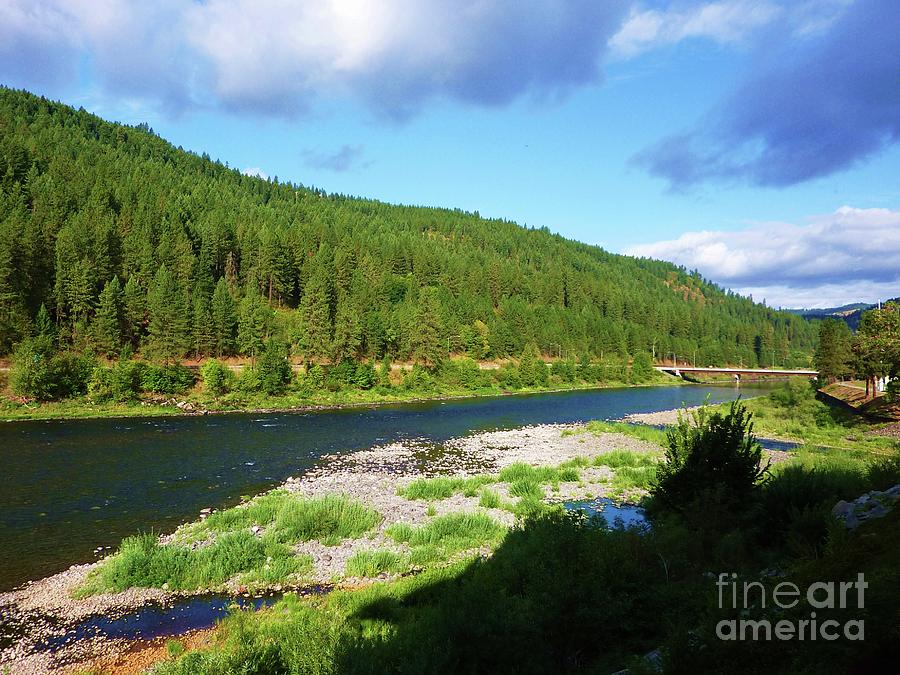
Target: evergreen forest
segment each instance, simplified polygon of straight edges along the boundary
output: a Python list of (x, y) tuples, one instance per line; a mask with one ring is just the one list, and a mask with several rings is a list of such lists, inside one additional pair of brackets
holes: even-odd
[(618, 255), (538, 229), (457, 210), (390, 204), (242, 174), (228, 165), (169, 144), (145, 124), (126, 127), (22, 91), (0, 88), (0, 354), (12, 354), (20, 344), (43, 340), (43, 350), (115, 359), (126, 356), (170, 364), (188, 357), (242, 357), (256, 360), (272, 342), (299, 361), (322, 364), (385, 359), (435, 366), (451, 352), (479, 360), (519, 359), (525, 351), (587, 362), (632, 359), (639, 354), (709, 365), (808, 365), (817, 335), (816, 325), (725, 290), (684, 269), (665, 262)]

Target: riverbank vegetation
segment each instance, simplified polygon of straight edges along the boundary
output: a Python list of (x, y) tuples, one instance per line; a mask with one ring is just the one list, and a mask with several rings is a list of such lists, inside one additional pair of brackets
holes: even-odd
[[(502, 534), (486, 519), (480, 524), (434, 520), (429, 528), (395, 527), (396, 540), (426, 547), (447, 545), (442, 554), (487, 542), (496, 547), (491, 557), (473, 556), (426, 567), (418, 574), (353, 590), (340, 590), (312, 601), (288, 595), (271, 609), (254, 613), (237, 611), (221, 625), (213, 648), (188, 653), (158, 668), (162, 673), (309, 672), (611, 672), (626, 666), (633, 672), (760, 672), (860, 673), (895, 656), (897, 608), (900, 598), (900, 508), (849, 532), (830, 513), (835, 502), (900, 483), (900, 455), (859, 449), (807, 450), (769, 467), (761, 460), (743, 403), (708, 411), (668, 433), (666, 459), (649, 483), (651, 528), (608, 527), (579, 515), (552, 508), (530, 514)], [(717, 573), (772, 591), (778, 584), (790, 582), (805, 590), (812, 582), (854, 581), (861, 572), (868, 583), (863, 607), (816, 609), (819, 622), (863, 619), (866, 640), (720, 640), (720, 621), (749, 617), (755, 620), (809, 621), (810, 606), (803, 601), (788, 611), (769, 606), (720, 606)], [(352, 568), (368, 575), (403, 569), (402, 555), (372, 552), (358, 556)], [(417, 485), (414, 498), (443, 500), (463, 490), (490, 489), (491, 483)], [(812, 404), (789, 389), (771, 398), (767, 405), (806, 408)], [(522, 480), (560, 480), (560, 474), (536, 475), (517, 465), (506, 478)], [(608, 463), (624, 468), (649, 462), (626, 452), (609, 456)], [(553, 471), (582, 470), (593, 463), (581, 458)]]
[(346, 360), (336, 365), (307, 364), (294, 373), (284, 353), (276, 351), (252, 365), (248, 363), (239, 374), (216, 359), (206, 361), (200, 369), (200, 377), (183, 365), (161, 365), (131, 360), (104, 364), (85, 356), (73, 357), (78, 367), (46, 367), (60, 358), (49, 352), (31, 354), (13, 365), (12, 380), (28, 383), (29, 391), (67, 391), (69, 397), (61, 400), (0, 400), (0, 416), (8, 420), (82, 417), (151, 416), (206, 411), (275, 410), (353, 405), (587, 388), (682, 383), (680, 379), (649, 368), (643, 370), (620, 360), (547, 363), (524, 354), (518, 361), (511, 360), (487, 369), (467, 357), (448, 359), (433, 367), (392, 364), (387, 358), (377, 365)]
[(748, 400), (744, 403), (748, 410), (753, 413), (753, 422), (758, 433), (763, 436), (795, 441), (811, 448), (839, 448), (854, 453), (890, 453), (896, 448), (896, 439), (877, 434), (881, 425), (871, 423), (864, 417), (845, 409), (829, 405), (817, 399), (815, 386), (808, 381), (790, 380), (769, 395)]
[(523, 386), (532, 386), (522, 360), (556, 357), (562, 370), (581, 360), (647, 370), (652, 356), (687, 355), (704, 364), (807, 364), (816, 338), (812, 323), (752, 302), (669, 263), (616, 255), (550, 233), (455, 210), (390, 205), (254, 177), (168, 144), (147, 128), (119, 125), (24, 92), (1, 88), (0, 97), (0, 353), (13, 356), (12, 393), (30, 400), (55, 400), (85, 394), (92, 379), (95, 392), (132, 390), (131, 368), (91, 378), (89, 357), (127, 361), (132, 355), (165, 364), (187, 358), (246, 358), (260, 377), (244, 389), (268, 393), (280, 387), (279, 367), (263, 373), (263, 361), (288, 356), (308, 364), (377, 363), (385, 358), (432, 368), (452, 353), (476, 360), (517, 359)]

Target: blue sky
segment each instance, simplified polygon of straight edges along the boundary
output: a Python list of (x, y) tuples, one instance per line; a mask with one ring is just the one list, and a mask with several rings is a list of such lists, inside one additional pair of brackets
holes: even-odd
[(698, 1), (500, 0), (231, 0), (131, 2), (124, 0), (3, 0), (0, 4), (0, 82), (40, 93), (126, 123), (148, 122), (163, 138), (246, 170), (339, 192), (405, 203), (457, 207), (552, 230), (615, 251), (674, 260), (740, 292), (783, 306), (821, 306), (900, 295), (900, 52), (894, 43), (900, 27), (900, 4), (894, 0), (732, 0)]

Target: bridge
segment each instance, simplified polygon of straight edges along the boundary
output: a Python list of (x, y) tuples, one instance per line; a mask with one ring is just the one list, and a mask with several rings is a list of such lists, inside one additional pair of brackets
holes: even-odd
[(701, 367), (685, 365), (658, 365), (653, 367), (659, 371), (681, 376), (685, 373), (700, 374), (731, 374), (738, 380), (744, 375), (802, 376), (811, 377), (818, 377), (818, 371), (805, 369), (781, 369), (712, 367)]

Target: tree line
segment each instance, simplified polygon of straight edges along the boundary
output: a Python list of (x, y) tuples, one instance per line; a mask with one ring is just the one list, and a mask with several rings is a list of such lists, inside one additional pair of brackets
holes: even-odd
[(821, 322), (819, 330), (819, 343), (815, 352), (815, 364), (821, 380), (831, 382), (857, 377), (865, 380), (867, 397), (876, 393), (876, 381), (882, 379), (900, 378), (900, 306), (891, 301), (883, 306), (862, 313), (857, 331), (853, 334), (845, 322), (830, 318)]
[(387, 204), (245, 175), (215, 160), (171, 146), (145, 125), (126, 127), (23, 91), (0, 89), (0, 354), (10, 354), (23, 342), (44, 339), (41, 349), (118, 358), (136, 355), (162, 362), (197, 357), (261, 356), (270, 340), (311, 363), (393, 359), (435, 366), (451, 351), (477, 360), (518, 357), (532, 344), (541, 355), (600, 361), (633, 357), (639, 353), (707, 364), (806, 364), (816, 341), (816, 328), (803, 319), (771, 309), (715, 286), (697, 274), (664, 262), (620, 256), (537, 229), (461, 211)]

